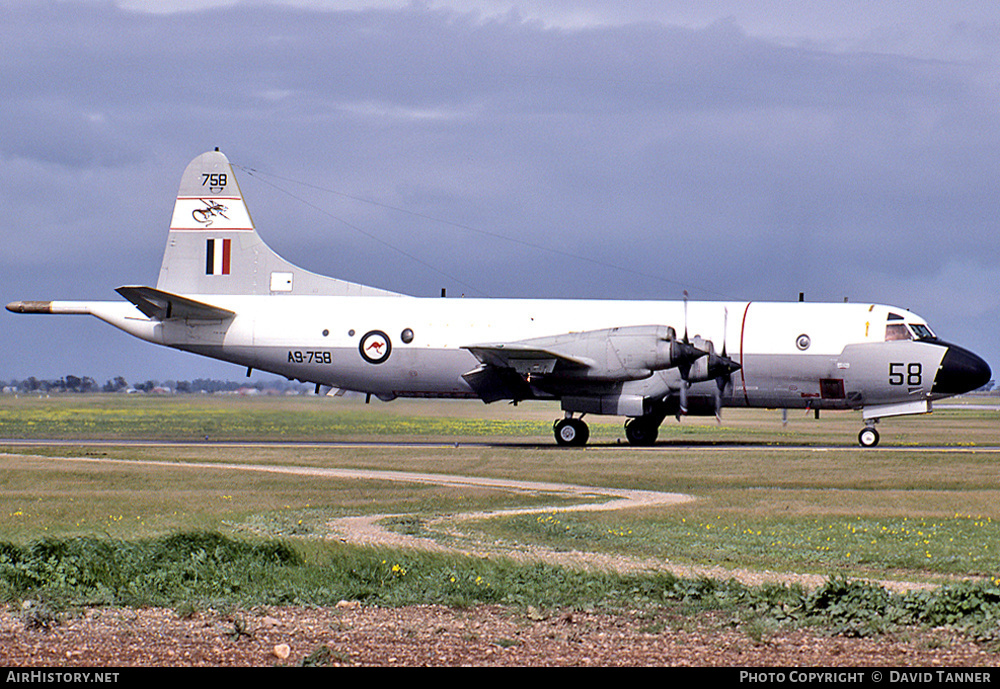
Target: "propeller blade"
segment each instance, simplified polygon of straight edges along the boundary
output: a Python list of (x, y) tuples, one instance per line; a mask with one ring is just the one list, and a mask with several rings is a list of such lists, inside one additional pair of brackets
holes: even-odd
[(683, 341), (686, 345), (689, 342), (688, 337), (688, 300), (689, 296), (687, 290), (684, 290), (683, 294), (684, 314), (684, 336)]
[(728, 322), (728, 307), (724, 307), (724, 324), (722, 338), (722, 342), (721, 355), (723, 359), (727, 358), (726, 347), (727, 340)]
[(710, 370), (717, 372), (715, 376), (716, 383), (715, 398), (715, 410), (717, 421), (721, 422), (722, 397), (731, 382), (731, 377), (734, 372), (740, 370), (741, 366), (727, 356), (728, 306), (724, 310), (724, 323), (721, 355), (710, 361)]

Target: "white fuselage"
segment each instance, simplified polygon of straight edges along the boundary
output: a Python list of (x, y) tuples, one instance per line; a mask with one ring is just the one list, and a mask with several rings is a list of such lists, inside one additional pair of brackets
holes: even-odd
[[(741, 366), (724, 390), (724, 404), (740, 406), (843, 408), (929, 401), (944, 347), (917, 341), (886, 341), (886, 323), (890, 311), (903, 315), (906, 323), (924, 324), (920, 317), (881, 305), (743, 302), (684, 302), (377, 297), (197, 295), (199, 299), (235, 312), (237, 317), (226, 321), (148, 320), (128, 303), (91, 303), (91, 313), (143, 339), (297, 379), (333, 387), (371, 393), (387, 399), (400, 396), (476, 397), (462, 376), (480, 364), (465, 347), (492, 342), (513, 342), (558, 334), (637, 325), (668, 324), (679, 333), (710, 340)], [(675, 391), (682, 385), (676, 370), (670, 369), (622, 386), (639, 394), (653, 383)], [(692, 394), (709, 394), (714, 380), (692, 386)], [(891, 373), (902, 371), (903, 381), (899, 384)]]

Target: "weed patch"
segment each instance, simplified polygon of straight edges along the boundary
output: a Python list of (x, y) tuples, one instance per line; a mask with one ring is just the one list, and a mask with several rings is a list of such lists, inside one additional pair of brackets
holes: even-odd
[[(170, 606), (189, 613), (202, 605), (236, 608), (263, 604), (333, 605), (344, 599), (382, 606), (442, 604), (460, 607), (479, 604), (501, 604), (534, 611), (550, 609), (683, 610), (687, 614), (719, 610), (741, 620), (753, 640), (761, 642), (781, 627), (817, 626), (839, 635), (868, 637), (911, 626), (944, 627), (958, 630), (984, 641), (996, 641), (1000, 609), (1000, 586), (991, 581), (970, 582), (898, 595), (871, 583), (834, 578), (815, 590), (777, 585), (750, 587), (731, 581), (679, 578), (667, 573), (629, 575), (573, 570), (545, 564), (521, 565), (512, 562), (410, 552), (389, 553), (345, 546), (331, 546), (324, 556), (309, 563), (287, 544), (276, 542), (244, 542), (212, 533), (198, 532), (136, 542), (90, 539), (48, 539), (24, 546), (0, 543), (0, 591), (7, 601), (20, 601), (25, 615), (35, 627), (54, 625), (59, 609), (75, 605)], [(234, 639), (250, 633), (243, 620), (235, 618), (232, 631)], [(312, 662), (327, 662), (326, 652), (320, 650)]]

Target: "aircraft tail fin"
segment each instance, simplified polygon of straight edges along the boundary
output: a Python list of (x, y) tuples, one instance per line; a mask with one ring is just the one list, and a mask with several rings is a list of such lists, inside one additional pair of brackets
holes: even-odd
[(257, 233), (229, 161), (218, 149), (198, 155), (187, 167), (182, 177), (171, 221), (167, 244), (157, 285), (158, 290), (175, 294), (227, 294), (265, 295), (282, 294), (350, 296), (401, 296), (396, 293), (315, 274), (288, 263), (265, 244)]

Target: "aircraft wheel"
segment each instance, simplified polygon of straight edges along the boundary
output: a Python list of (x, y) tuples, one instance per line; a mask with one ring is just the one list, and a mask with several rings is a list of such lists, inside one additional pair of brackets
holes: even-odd
[(626, 437), (630, 445), (637, 446), (652, 446), (656, 441), (658, 434), (658, 426), (652, 422), (646, 421), (640, 418), (631, 418), (625, 424), (625, 431)]
[(565, 418), (556, 422), (554, 426), (555, 439), (558, 445), (570, 447), (580, 447), (586, 445), (589, 438), (589, 428), (585, 422), (577, 418)]
[(871, 427), (867, 427), (861, 431), (858, 436), (859, 443), (864, 447), (873, 447), (878, 444), (880, 437), (876, 429)]

